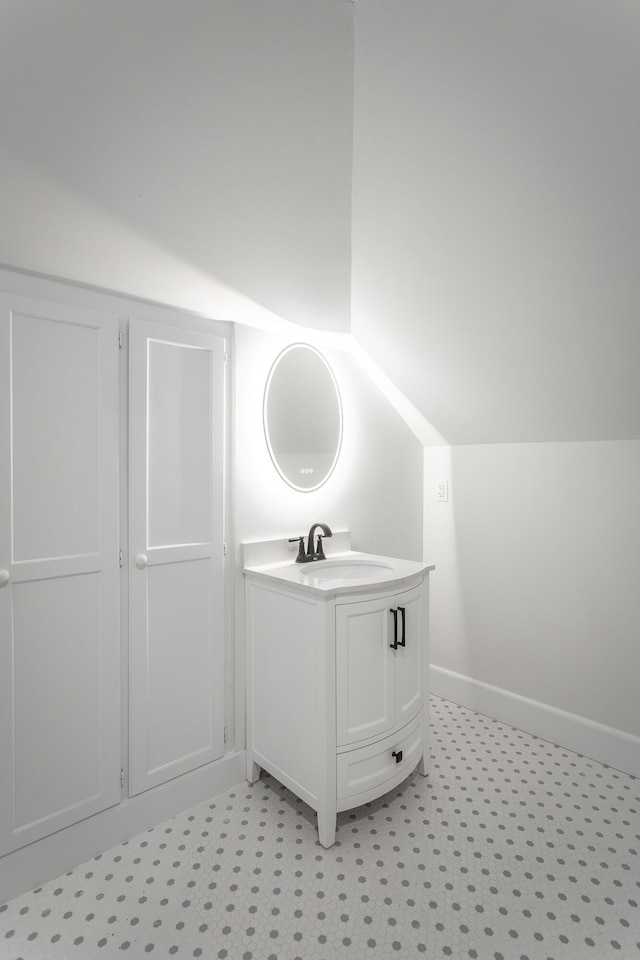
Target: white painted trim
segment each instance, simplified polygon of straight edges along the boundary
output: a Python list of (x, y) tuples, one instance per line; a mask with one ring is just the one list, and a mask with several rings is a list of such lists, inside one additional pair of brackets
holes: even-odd
[(238, 751), (160, 786), (122, 802), (100, 813), (0, 858), (0, 904), (26, 892), (94, 857), (98, 854), (194, 806), (213, 800), (219, 795), (236, 786), (241, 789), (246, 783), (245, 772), (246, 760), (245, 751)]
[(574, 752), (640, 778), (640, 737), (616, 729), (458, 673), (430, 664), (430, 689), (432, 693), (530, 733)]

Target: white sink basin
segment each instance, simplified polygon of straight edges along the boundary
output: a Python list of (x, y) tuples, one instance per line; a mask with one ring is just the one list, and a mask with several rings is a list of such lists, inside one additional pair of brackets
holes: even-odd
[(369, 578), (376, 579), (381, 576), (385, 576), (395, 568), (390, 565), (380, 561), (355, 559), (351, 560), (335, 560), (313, 561), (305, 567), (301, 567), (300, 576), (316, 580), (348, 580)]
[(243, 571), (247, 576), (277, 583), (282, 586), (303, 592), (307, 596), (313, 596), (326, 599), (367, 594), (411, 585), (435, 567), (422, 562), (405, 560), (386, 556), (351, 551), (343, 535), (338, 533), (329, 544), (334, 549), (337, 540), (340, 548), (323, 560), (298, 563), (293, 560), (291, 546), (288, 541), (277, 541), (243, 545)]

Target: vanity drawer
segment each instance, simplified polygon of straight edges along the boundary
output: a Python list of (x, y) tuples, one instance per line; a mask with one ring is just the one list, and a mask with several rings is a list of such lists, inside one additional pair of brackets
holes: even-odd
[[(367, 746), (340, 753), (337, 757), (337, 796), (339, 809), (347, 809), (360, 803), (368, 802), (385, 792), (395, 784), (389, 781), (399, 782), (416, 766), (422, 755), (422, 710), (412, 721), (394, 734)], [(396, 756), (401, 752), (403, 757), (398, 761)]]

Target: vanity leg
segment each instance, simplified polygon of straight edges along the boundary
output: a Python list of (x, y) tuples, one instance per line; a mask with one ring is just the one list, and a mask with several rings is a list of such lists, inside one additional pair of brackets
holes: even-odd
[(333, 811), (317, 811), (318, 836), (321, 846), (327, 848), (331, 847), (335, 843), (337, 814), (334, 807)]
[(246, 774), (248, 782), (252, 784), (259, 780), (261, 771), (261, 767), (256, 763), (249, 757), (247, 759), (247, 772)]
[(427, 766), (427, 760), (426, 755), (424, 752), (418, 764), (417, 769), (418, 773), (423, 776), (426, 777), (428, 773)]

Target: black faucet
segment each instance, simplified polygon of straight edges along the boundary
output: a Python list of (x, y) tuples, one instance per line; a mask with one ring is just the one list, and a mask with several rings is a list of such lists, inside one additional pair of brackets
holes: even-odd
[[(295, 562), (302, 563), (326, 559), (324, 552), (322, 543), (323, 537), (332, 537), (332, 530), (325, 523), (314, 523), (309, 530), (307, 542), (307, 550), (304, 549), (304, 537), (300, 537), (290, 538), (289, 542), (299, 541), (299, 545), (298, 554)], [(317, 539), (317, 545), (314, 541), (314, 535), (317, 528), (321, 529), (322, 533), (318, 534)]]

